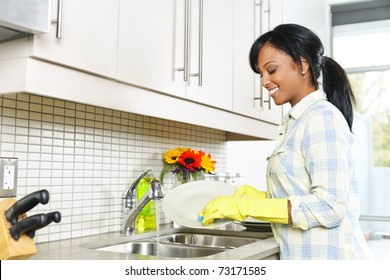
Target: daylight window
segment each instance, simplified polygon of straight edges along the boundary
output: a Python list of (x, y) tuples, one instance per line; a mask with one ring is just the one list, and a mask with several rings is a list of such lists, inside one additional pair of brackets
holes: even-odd
[(357, 2), (336, 5), (331, 7), (332, 15), (332, 56), (346, 71), (356, 99), (355, 114), (353, 129), (358, 145), (357, 178), (359, 187), (361, 212), (360, 220), (365, 231), (390, 234), (390, 206), (388, 202), (390, 198), (390, 57), (389, 51), (390, 47), (390, 2), (386, 0), (375, 0), (377, 1)]

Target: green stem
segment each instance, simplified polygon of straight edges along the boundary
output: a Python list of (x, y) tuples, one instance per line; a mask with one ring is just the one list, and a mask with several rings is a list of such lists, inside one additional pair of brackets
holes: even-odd
[(160, 182), (163, 184), (164, 177), (166, 172), (172, 168), (170, 165), (165, 165), (162, 170), (160, 174)]

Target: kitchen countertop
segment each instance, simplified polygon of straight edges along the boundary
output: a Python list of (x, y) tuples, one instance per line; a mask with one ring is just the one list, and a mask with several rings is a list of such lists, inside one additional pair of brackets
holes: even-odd
[[(155, 235), (155, 232), (136, 234), (128, 236), (124, 235), (119, 232), (113, 232), (102, 234), (63, 240), (40, 243), (36, 245), (37, 249), (37, 253), (28, 259), (31, 260), (105, 260), (154, 259), (173, 259), (171, 258), (156, 256), (149, 256), (133, 254), (129, 254), (114, 252), (102, 251), (91, 248), (90, 244), (110, 244), (111, 242), (120, 240), (120, 243), (129, 242), (142, 236), (147, 237), (151, 235)], [(275, 238), (269, 235), (264, 239), (260, 239), (256, 242), (209, 256), (197, 258), (195, 259), (213, 260), (228, 260), (251, 259), (278, 259), (279, 248), (276, 243)], [(160, 230), (160, 235), (173, 228), (169, 228)], [(219, 233), (217, 229), (209, 232)]]

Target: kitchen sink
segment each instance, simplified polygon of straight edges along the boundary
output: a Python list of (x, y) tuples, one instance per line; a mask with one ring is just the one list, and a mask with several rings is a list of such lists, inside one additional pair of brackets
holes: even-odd
[(169, 244), (159, 243), (156, 241), (136, 241), (123, 244), (110, 246), (96, 249), (97, 250), (122, 253), (133, 254), (156, 256), (164, 257), (185, 258), (194, 258), (207, 256), (222, 252), (227, 249), (219, 248), (208, 247), (198, 246), (192, 246), (173, 244)]
[(193, 246), (204, 246), (208, 247), (217, 248), (229, 249), (236, 248), (256, 242), (259, 238), (244, 237), (230, 236), (226, 236), (207, 234), (182, 233), (175, 233), (169, 235), (161, 236), (158, 240), (162, 243), (166, 243), (185, 244)]
[[(101, 252), (116, 253), (124, 256), (129, 259), (146, 258), (154, 259), (159, 258), (218, 258), (222, 259), (227, 258), (239, 258), (242, 256), (260, 256), (262, 250), (269, 250), (266, 244), (270, 244), (266, 240), (270, 240), (274, 237), (271, 232), (254, 232), (227, 230), (205, 229), (181, 228), (171, 228), (162, 230), (158, 233), (154, 231), (145, 233), (126, 236), (122, 235), (112, 239), (98, 240), (88, 243), (81, 244), (80, 247), (91, 249)], [(274, 245), (269, 252), (275, 253)]]
[(166, 257), (187, 258), (202, 257), (216, 254), (227, 250), (236, 248), (256, 242), (259, 239), (248, 237), (222, 236), (213, 234), (205, 234), (180, 232), (165, 235), (148, 240), (140, 240), (104, 247), (97, 248), (96, 250), (122, 253), (133, 254), (148, 255)]

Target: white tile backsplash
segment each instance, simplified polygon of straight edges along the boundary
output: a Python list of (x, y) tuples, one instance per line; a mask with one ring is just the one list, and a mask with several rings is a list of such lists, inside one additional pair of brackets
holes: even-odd
[[(119, 231), (121, 219), (121, 195), (127, 183), (132, 181), (147, 168), (153, 168), (158, 178), (163, 165), (162, 156), (165, 151), (180, 146), (187, 146), (210, 153), (216, 162), (217, 171), (226, 169), (226, 132), (167, 120), (160, 119), (34, 95), (22, 93), (0, 96), (0, 157), (15, 157), (19, 159), (17, 199), (38, 189), (47, 189), (50, 193), (50, 202), (45, 205), (39, 205), (30, 211), (28, 215), (58, 211), (62, 214), (62, 221), (37, 231), (36, 242), (43, 242), (114, 231)], [(165, 188), (169, 191), (174, 180), (168, 176), (165, 180)], [(165, 217), (161, 222), (168, 222)]]

